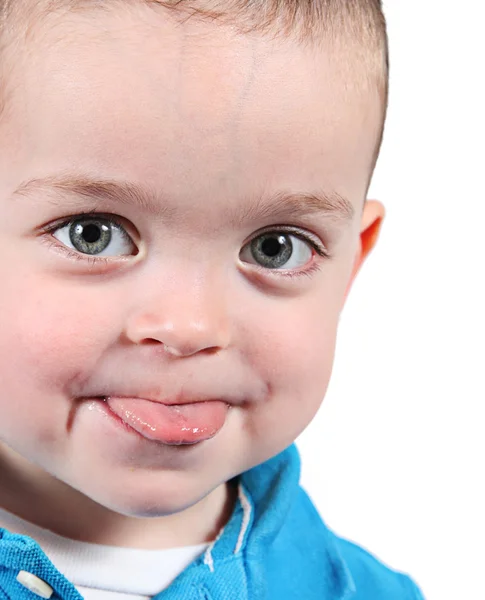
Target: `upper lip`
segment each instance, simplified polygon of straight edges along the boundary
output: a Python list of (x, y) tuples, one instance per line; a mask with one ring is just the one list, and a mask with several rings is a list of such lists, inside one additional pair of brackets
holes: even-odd
[(103, 396), (103, 398), (126, 398), (144, 400), (167, 405), (178, 405), (191, 404), (212, 401), (221, 401), (231, 405), (242, 402), (234, 397), (219, 394), (207, 395), (196, 394), (192, 395), (181, 393), (168, 397), (155, 396), (150, 394), (139, 394), (141, 393), (129, 394), (125, 393), (121, 394), (114, 393)]
[(146, 400), (157, 403), (168, 405), (176, 405), (191, 404), (212, 401), (222, 401), (234, 406), (241, 406), (247, 403), (260, 402), (264, 401), (271, 392), (267, 383), (251, 374), (243, 378), (242, 373), (225, 371), (211, 375), (208, 371), (197, 379), (193, 376), (161, 377), (159, 381), (139, 376), (135, 378), (126, 373), (126, 384), (113, 378), (98, 382), (92, 381), (91, 385), (83, 386), (73, 393), (77, 398), (118, 398)]

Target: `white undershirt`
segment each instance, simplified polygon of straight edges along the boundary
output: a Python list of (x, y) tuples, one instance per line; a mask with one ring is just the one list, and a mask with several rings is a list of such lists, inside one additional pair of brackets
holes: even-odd
[(72, 583), (86, 600), (148, 600), (169, 586), (173, 581), (192, 561), (206, 550), (209, 544), (177, 548), (166, 550), (144, 550), (97, 545), (68, 539), (36, 526), (0, 508), (0, 526), (11, 532), (26, 535), (36, 540), (56, 568)]

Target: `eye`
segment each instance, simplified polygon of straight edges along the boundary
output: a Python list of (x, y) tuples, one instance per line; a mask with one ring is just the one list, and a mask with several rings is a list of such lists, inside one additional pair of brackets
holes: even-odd
[(136, 254), (137, 247), (130, 236), (120, 224), (110, 219), (103, 217), (89, 216), (76, 218), (52, 231), (52, 235), (66, 246), (82, 254), (93, 256), (123, 256)]
[(242, 261), (247, 263), (256, 264), (267, 269), (282, 269), (287, 270), (296, 269), (306, 265), (312, 258), (316, 244), (308, 238), (307, 242), (300, 237), (286, 232), (273, 231), (262, 234), (255, 238), (244, 247), (241, 252), (240, 257)]

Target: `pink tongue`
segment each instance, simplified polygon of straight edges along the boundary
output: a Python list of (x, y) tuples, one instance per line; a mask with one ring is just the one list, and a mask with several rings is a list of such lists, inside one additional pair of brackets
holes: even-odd
[(112, 412), (128, 425), (146, 438), (170, 445), (190, 444), (210, 439), (217, 434), (224, 425), (229, 407), (224, 401), (211, 401), (178, 405), (168, 405), (137, 398), (121, 398), (111, 397), (106, 400)]

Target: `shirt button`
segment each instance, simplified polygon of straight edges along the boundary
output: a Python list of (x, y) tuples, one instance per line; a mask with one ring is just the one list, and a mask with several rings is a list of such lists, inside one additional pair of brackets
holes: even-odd
[(54, 592), (54, 591), (49, 585), (39, 578), (33, 574), (25, 571), (20, 571), (17, 576), (17, 581), (23, 586), (41, 598), (50, 599)]

